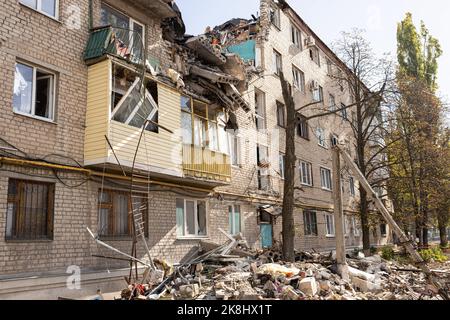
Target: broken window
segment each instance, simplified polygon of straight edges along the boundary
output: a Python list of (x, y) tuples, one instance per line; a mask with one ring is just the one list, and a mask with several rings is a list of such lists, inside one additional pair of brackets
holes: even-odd
[(306, 117), (299, 115), (298, 118), (297, 135), (305, 139), (309, 140), (309, 128), (308, 123)]
[(331, 170), (324, 168), (320, 168), (321, 184), (322, 189), (330, 191), (332, 190), (332, 183), (331, 174)]
[(293, 25), (291, 25), (291, 39), (292, 43), (300, 49), (302, 49), (302, 46), (301, 33), (299, 29)]
[(316, 236), (318, 235), (317, 226), (317, 221), (316, 212), (312, 211), (307, 211), (306, 209), (303, 213), (304, 227), (304, 232), (306, 236)]
[(157, 83), (149, 79), (145, 79), (144, 87), (138, 75), (130, 70), (114, 64), (114, 75), (113, 82), (111, 119), (137, 128), (142, 128), (145, 123), (147, 131), (158, 133), (158, 92)]
[(176, 199), (176, 211), (177, 233), (177, 237), (188, 237), (207, 236), (207, 217), (206, 202), (201, 200), (180, 199)]
[(283, 71), (282, 66), (282, 56), (278, 51), (274, 50), (273, 51), (273, 70), (274, 74), (279, 76), (282, 72)]
[(229, 207), (229, 233), (232, 235), (236, 235), (240, 233), (241, 233), (241, 209), (239, 205), (232, 205), (230, 206)]
[[(105, 190), (99, 190), (98, 202), (99, 218), (99, 235), (105, 237), (127, 237), (132, 236), (133, 219), (132, 212), (132, 208), (137, 214), (137, 210), (141, 213), (143, 218), (145, 235), (148, 236), (148, 223), (147, 219), (148, 213), (148, 203), (146, 195), (140, 195), (140, 196), (133, 194), (132, 198), (130, 193), (117, 191)], [(131, 201), (133, 201), (133, 207), (131, 202)]]
[(277, 109), (277, 125), (283, 128), (286, 126), (285, 115), (285, 108), (284, 104), (278, 101), (276, 101)]
[(316, 47), (312, 47), (309, 49), (310, 59), (313, 61), (320, 67), (320, 56), (319, 49)]
[(279, 9), (275, 7), (271, 7), (270, 10), (270, 19), (271, 23), (279, 29), (281, 28), (280, 14), (280, 10)]
[(387, 235), (387, 225), (385, 223), (381, 223), (383, 224), (380, 224), (380, 233), (382, 237), (386, 237)]
[(59, 1), (57, 0), (20, 0), (19, 2), (22, 4), (27, 6), (33, 9), (51, 17), (58, 19), (58, 15)]
[(144, 24), (138, 22), (124, 14), (103, 3), (101, 5), (101, 26), (105, 26), (109, 25), (115, 28), (115, 35), (117, 38), (116, 48), (119, 55), (125, 58), (131, 58), (131, 60), (138, 63), (143, 60), (144, 56), (145, 32)]
[(293, 65), (292, 67), (293, 77), (293, 83), (294, 87), (302, 92), (305, 92), (305, 76), (304, 72), (299, 69)]
[(270, 165), (269, 158), (268, 147), (257, 144), (257, 153), (258, 175), (258, 189), (261, 190), (268, 190), (270, 183), (269, 171)]
[(332, 146), (336, 146), (339, 145), (339, 137), (337, 135), (333, 134), (332, 136), (331, 134), (331, 144)]
[(299, 166), (300, 172), (300, 181), (302, 185), (312, 186), (313, 184), (312, 168), (312, 164), (304, 161), (300, 161), (300, 168)]
[(13, 108), (16, 113), (20, 113), (47, 120), (54, 120), (55, 80), (55, 74), (49, 72), (40, 68), (17, 62), (15, 68), (14, 92), (13, 99)]
[(54, 198), (55, 184), (13, 179), (9, 179), (6, 218), (6, 240), (53, 240)]
[(327, 232), (326, 236), (330, 237), (334, 237), (335, 235), (335, 226), (334, 215), (332, 214), (325, 214), (326, 222), (326, 232)]
[(265, 103), (266, 105), (265, 93), (261, 91), (257, 90), (255, 90), (255, 104), (256, 122), (256, 126), (257, 130), (262, 130), (266, 129), (266, 124), (265, 120), (266, 116), (266, 108)]

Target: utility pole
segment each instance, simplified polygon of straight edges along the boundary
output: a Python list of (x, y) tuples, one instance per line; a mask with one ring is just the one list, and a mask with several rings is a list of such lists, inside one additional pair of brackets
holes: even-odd
[(346, 260), (345, 242), (344, 227), (344, 217), (342, 200), (341, 177), (340, 155), (339, 150), (337, 146), (335, 146), (332, 151), (333, 155), (333, 182), (334, 210), (335, 230), (336, 244), (336, 250), (337, 270), (338, 272), (344, 280), (349, 280), (348, 267)]

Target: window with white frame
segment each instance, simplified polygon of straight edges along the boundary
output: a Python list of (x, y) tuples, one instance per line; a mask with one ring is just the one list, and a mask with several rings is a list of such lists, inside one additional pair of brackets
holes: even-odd
[(328, 75), (332, 75), (332, 64), (331, 60), (327, 58), (326, 60), (327, 62), (327, 73)]
[(331, 170), (324, 168), (320, 168), (321, 184), (322, 189), (328, 190), (331, 191), (332, 189), (332, 183), (331, 174)]
[(282, 72), (282, 56), (279, 52), (274, 49), (273, 52), (273, 73), (279, 76)]
[(266, 102), (265, 93), (261, 91), (257, 90), (255, 90), (255, 108), (256, 124), (257, 130), (262, 130), (266, 129)]
[(16, 62), (15, 69), (15, 76), (13, 92), (13, 108), (14, 112), (32, 116), (38, 118), (53, 121), (54, 119), (55, 97), (55, 74), (45, 69), (20, 62)]
[(258, 144), (257, 145), (257, 154), (258, 176), (258, 189), (261, 190), (268, 190), (270, 186), (270, 182), (269, 169), (270, 165), (269, 158), (269, 152), (268, 147)]
[(356, 194), (355, 186), (355, 182), (353, 177), (350, 177), (349, 180), (349, 188), (351, 196), (355, 196)]
[(293, 65), (292, 64), (293, 79), (293, 83), (294, 87), (302, 92), (305, 92), (305, 75), (303, 71)]
[(312, 164), (304, 161), (300, 161), (299, 169), (300, 171), (300, 181), (302, 185), (312, 186), (313, 184), (312, 168)]
[(241, 148), (240, 143), (241, 145), (241, 140), (237, 131), (233, 131), (229, 132), (230, 153), (232, 164), (234, 166), (240, 166), (241, 164)]
[(178, 237), (202, 237), (207, 236), (207, 211), (206, 202), (202, 200), (198, 200), (184, 199), (178, 198), (180, 199), (176, 199), (176, 212), (177, 234)]
[(124, 45), (124, 49), (120, 53), (130, 54), (132, 58), (138, 62), (144, 58), (143, 52), (145, 40), (145, 25), (124, 14), (104, 3), (101, 3), (101, 26), (105, 26), (110, 25), (118, 29), (116, 35)]
[(335, 235), (335, 224), (334, 215), (332, 214), (325, 214), (326, 222), (326, 232), (327, 232), (326, 236), (329, 237), (334, 237)]
[(323, 128), (317, 128), (316, 133), (319, 145), (325, 148), (327, 147), (326, 145), (325, 132)]
[(324, 99), (323, 94), (323, 88), (321, 86), (317, 86), (319, 87), (313, 89), (313, 100), (316, 102), (323, 102)]
[(232, 205), (230, 206), (229, 207), (229, 233), (232, 235), (236, 235), (240, 233), (241, 233), (241, 210), (240, 205)]
[(37, 11), (53, 18), (58, 19), (59, 4), (59, 0), (20, 0), (19, 2), (24, 5), (29, 7)]
[(293, 25), (291, 25), (291, 40), (294, 45), (300, 49), (302, 49), (302, 42), (301, 33), (299, 29)]
[(279, 173), (282, 179), (286, 178), (285, 177), (285, 155), (281, 153), (279, 155)]

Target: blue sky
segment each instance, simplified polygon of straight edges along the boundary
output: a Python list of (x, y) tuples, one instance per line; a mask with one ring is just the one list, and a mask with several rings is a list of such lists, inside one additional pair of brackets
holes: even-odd
[[(438, 84), (442, 95), (450, 98), (450, 42), (449, 31), (450, 1), (444, 0), (350, 0), (288, 0), (288, 2), (325, 43), (329, 44), (340, 36), (340, 31), (348, 31), (355, 27), (366, 29), (368, 39), (377, 53), (390, 52), (395, 55), (396, 51), (396, 33), (397, 23), (402, 20), (406, 12), (411, 12), (418, 27), (421, 19), (423, 20), (432, 34), (440, 40), (444, 53), (440, 60)], [(206, 27), (220, 24), (232, 18), (250, 18), (252, 14), (256, 14), (259, 10), (259, 0), (176, 0), (182, 12), (187, 28), (187, 32), (191, 34), (198, 34), (203, 33)]]

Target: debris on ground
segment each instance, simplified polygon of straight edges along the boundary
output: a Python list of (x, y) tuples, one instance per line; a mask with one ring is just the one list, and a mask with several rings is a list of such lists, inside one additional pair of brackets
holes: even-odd
[[(188, 262), (175, 267), (163, 260), (154, 259), (154, 263), (160, 271), (146, 270), (144, 276), (145, 284), (133, 284), (122, 291), (121, 298), (125, 300), (135, 299), (160, 300), (264, 300), (268, 299), (289, 300), (443, 300), (435, 288), (429, 286), (424, 273), (413, 265), (384, 260), (378, 254), (367, 258), (359, 251), (347, 257), (349, 280), (345, 280), (338, 275), (334, 252), (324, 254), (313, 252), (296, 252), (296, 263), (287, 263), (282, 261), (281, 251), (275, 249), (255, 251), (249, 249), (244, 240), (239, 236), (234, 237), (228, 236), (228, 241), (222, 245), (204, 242), (197, 256)], [(430, 265), (444, 287), (448, 290), (450, 286), (450, 262)]]

